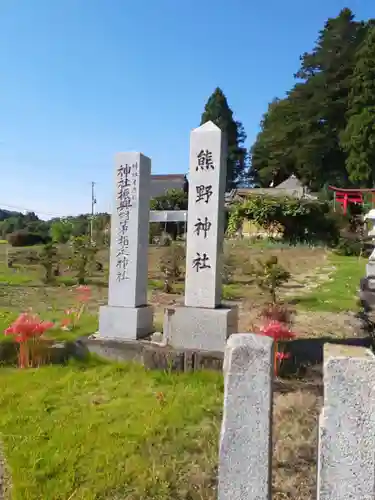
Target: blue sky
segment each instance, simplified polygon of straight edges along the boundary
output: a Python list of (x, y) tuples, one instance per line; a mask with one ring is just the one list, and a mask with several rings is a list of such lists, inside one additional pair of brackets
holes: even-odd
[(34, 210), (43, 216), (75, 214), (90, 211), (90, 181), (97, 182), (98, 211), (110, 210), (111, 203), (114, 153), (121, 151), (140, 151), (151, 157), (153, 173), (184, 173), (188, 171), (189, 131), (198, 125), (207, 98), (218, 85), (224, 90), (237, 119), (242, 121), (248, 135), (247, 146), (251, 145), (257, 133), (260, 120), (270, 100), (285, 93), (293, 85), (293, 74), (298, 68), (300, 54), (311, 49), (327, 17), (337, 15), (342, 7), (349, 6), (360, 20), (374, 15), (373, 0), (316, 0), (312, 1), (290, 0), (229, 0), (0, 0), (0, 170), (0, 207), (20, 207)]

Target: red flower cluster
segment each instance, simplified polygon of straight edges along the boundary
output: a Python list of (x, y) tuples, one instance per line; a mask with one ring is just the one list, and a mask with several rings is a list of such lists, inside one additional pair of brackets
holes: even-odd
[(282, 361), (286, 359), (289, 359), (291, 357), (290, 353), (286, 353), (278, 352), (276, 354), (276, 359), (280, 361)]
[(76, 312), (72, 309), (68, 309), (64, 311), (64, 312), (66, 316), (62, 319), (60, 323), (61, 327), (66, 328), (70, 326), (72, 324), (73, 320), (72, 318), (75, 313)]
[(260, 328), (260, 334), (273, 338), (276, 343), (283, 340), (289, 340), (295, 338), (295, 333), (291, 332), (287, 325), (275, 320), (270, 320), (267, 324)]
[(45, 321), (41, 321), (38, 315), (28, 312), (30, 313), (22, 313), (4, 332), (5, 335), (14, 335), (16, 341), (20, 343), (28, 340), (32, 338), (39, 337), (44, 334), (46, 330), (51, 329), (54, 325), (54, 323)]
[(85, 303), (89, 301), (91, 297), (91, 290), (88, 286), (80, 285), (74, 290), (76, 290), (77, 298), (78, 302)]
[(76, 296), (77, 306), (72, 308), (65, 311), (65, 316), (60, 323), (62, 328), (66, 330), (73, 329), (76, 327), (83, 313), (87, 303), (91, 297), (91, 289), (87, 286), (81, 285), (74, 289)]
[(277, 376), (282, 362), (290, 357), (290, 353), (280, 352), (278, 349), (278, 343), (282, 341), (294, 339), (296, 335), (291, 331), (287, 324), (284, 323), (277, 320), (269, 320), (265, 325), (260, 328), (259, 333), (266, 336), (273, 338), (275, 345), (274, 370), (275, 376)]
[(4, 332), (5, 335), (14, 335), (15, 341), (19, 343), (19, 349), (18, 362), (20, 368), (25, 368), (40, 363), (40, 355), (38, 355), (35, 349), (36, 343), (45, 332), (47, 330), (53, 327), (54, 323), (41, 320), (38, 315), (30, 312), (26, 313), (22, 313)]

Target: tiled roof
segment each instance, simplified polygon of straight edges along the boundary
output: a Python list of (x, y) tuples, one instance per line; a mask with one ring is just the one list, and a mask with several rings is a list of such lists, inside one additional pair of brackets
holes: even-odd
[(161, 181), (168, 180), (184, 180), (185, 178), (185, 174), (152, 174), (151, 176), (151, 180), (163, 180)]
[(151, 190), (150, 197), (153, 198), (164, 195), (168, 190), (173, 189), (183, 189), (185, 184), (185, 174), (164, 174), (166, 175), (159, 174), (156, 175), (151, 175)]
[(299, 189), (303, 188), (303, 185), (295, 175), (291, 175), (290, 177), (275, 187), (277, 189), (283, 189), (292, 190)]

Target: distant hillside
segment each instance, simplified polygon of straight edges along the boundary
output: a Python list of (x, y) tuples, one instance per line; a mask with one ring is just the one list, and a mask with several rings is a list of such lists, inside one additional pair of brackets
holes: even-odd
[[(70, 238), (90, 234), (91, 228), (91, 214), (82, 214), (75, 216), (70, 216), (63, 218), (53, 218), (46, 221), (42, 220), (33, 212), (24, 213), (0, 209), (0, 239), (5, 239), (15, 246), (24, 246), (43, 243), (53, 240), (58, 243), (66, 243)], [(182, 189), (174, 189), (167, 191), (164, 195), (153, 198), (151, 204), (152, 210), (180, 210), (187, 209), (188, 196), (186, 191)], [(106, 213), (96, 213), (93, 222), (93, 239), (99, 245), (108, 245), (109, 241), (110, 214)], [(154, 224), (152, 229), (155, 235), (161, 233), (163, 229), (175, 237), (178, 232), (177, 228), (177, 224), (172, 222), (167, 224)]]
[(21, 212), (5, 210), (0, 208), (0, 221), (3, 221), (9, 218), (14, 217), (22, 217), (23, 215)]

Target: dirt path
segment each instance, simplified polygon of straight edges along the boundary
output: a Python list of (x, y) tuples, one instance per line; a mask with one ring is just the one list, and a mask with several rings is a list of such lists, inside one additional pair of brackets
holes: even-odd
[(336, 269), (336, 266), (330, 265), (327, 260), (327, 256), (325, 256), (323, 265), (309, 271), (295, 274), (287, 284), (281, 289), (281, 297), (300, 296), (306, 294), (319, 287), (324, 283), (333, 279), (332, 276)]

